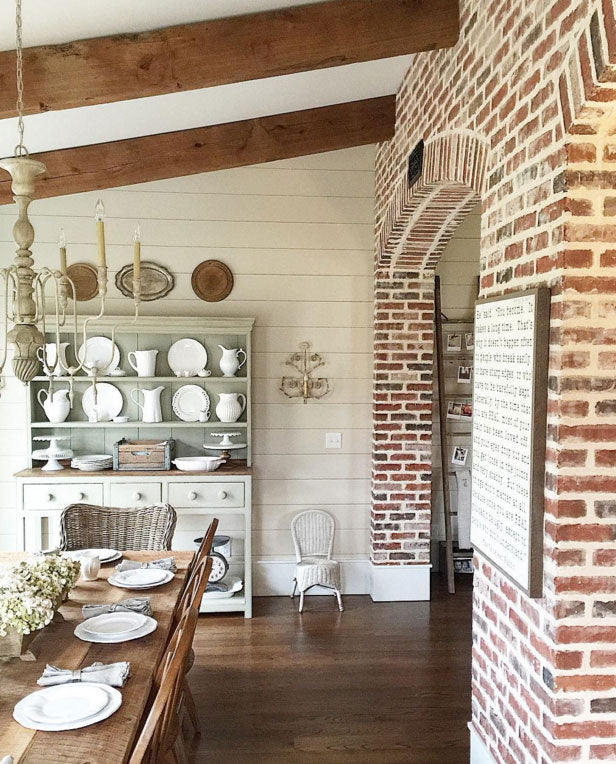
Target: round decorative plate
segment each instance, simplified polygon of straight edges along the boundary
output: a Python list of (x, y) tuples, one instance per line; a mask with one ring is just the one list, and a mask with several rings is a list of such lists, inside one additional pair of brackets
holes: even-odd
[(205, 410), (208, 415), (210, 411), (210, 400), (206, 391), (202, 388), (196, 385), (184, 385), (177, 390), (174, 395), (172, 401), (172, 407), (175, 414), (180, 420), (187, 422), (198, 422), (200, 412)]
[(232, 290), (234, 282), (233, 276), (228, 266), (220, 261), (214, 260), (208, 260), (199, 264), (192, 273), (191, 284), (194, 292), (201, 299), (208, 302), (217, 302), (226, 298)]
[(98, 293), (98, 276), (97, 269), (93, 266), (87, 263), (74, 263), (67, 268), (66, 276), (73, 282), (75, 293), (75, 301), (87, 301), (96, 297)]
[[(167, 295), (174, 287), (174, 277), (167, 269), (155, 263), (147, 261), (141, 261), (141, 301), (154, 301)], [(119, 291), (125, 296), (133, 298), (133, 263), (123, 267), (116, 275), (115, 283)]]
[(180, 375), (188, 372), (190, 376), (195, 376), (200, 371), (204, 370), (207, 364), (208, 356), (205, 347), (199, 342), (191, 338), (184, 338), (173, 343), (170, 348), (167, 354), (167, 359), (169, 367), (175, 374)]
[(120, 360), (120, 354), (117, 345), (108, 338), (99, 336), (88, 337), (85, 346), (83, 343), (79, 349), (77, 355), (79, 362), (83, 360), (85, 352), (85, 362), (86, 366), (91, 367), (95, 366), (106, 375), (113, 371), (118, 367)]
[[(97, 383), (96, 387), (97, 393), (97, 403), (100, 408), (99, 410), (106, 413), (108, 417), (106, 420), (99, 417), (99, 421), (108, 421), (119, 415), (123, 407), (124, 403), (122, 394), (118, 388), (108, 383)], [(82, 407), (86, 415), (89, 416), (95, 404), (93, 387), (89, 386), (85, 391), (82, 397)]]

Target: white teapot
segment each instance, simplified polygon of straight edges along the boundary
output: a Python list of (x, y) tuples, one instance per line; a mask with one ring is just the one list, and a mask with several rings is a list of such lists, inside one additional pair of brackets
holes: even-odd
[[(218, 393), (219, 402), (216, 407), (216, 413), (220, 422), (231, 423), (236, 422), (246, 408), (246, 397), (241, 393)], [(243, 399), (243, 402), (240, 402), (239, 398)]]
[[(217, 345), (222, 350), (222, 355), (219, 364), (221, 370), (224, 376), (230, 377), (235, 376), (235, 374), (246, 362), (247, 356), (244, 350), (240, 348), (234, 348), (228, 349), (221, 345)], [(243, 355), (243, 359), (240, 363), (240, 355)]]
[[(44, 389), (39, 389), (37, 396), (38, 402), (43, 408), (48, 419), (52, 423), (61, 423), (65, 421), (68, 416), (71, 407), (68, 397), (68, 389), (60, 389), (50, 394), (48, 390)], [(42, 393), (46, 395), (45, 401), (41, 400)]]

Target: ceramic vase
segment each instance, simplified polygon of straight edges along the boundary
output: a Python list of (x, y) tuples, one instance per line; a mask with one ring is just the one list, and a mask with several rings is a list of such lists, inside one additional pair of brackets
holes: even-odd
[[(246, 407), (246, 397), (241, 393), (218, 393), (219, 401), (216, 407), (216, 413), (219, 421), (227, 423), (232, 423), (237, 421)], [(241, 397), (242, 402), (239, 401)]]

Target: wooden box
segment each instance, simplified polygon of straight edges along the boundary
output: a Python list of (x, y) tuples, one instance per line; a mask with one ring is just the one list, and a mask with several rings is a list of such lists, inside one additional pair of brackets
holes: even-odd
[(163, 441), (151, 440), (129, 440), (124, 438), (114, 444), (113, 457), (113, 469), (121, 471), (154, 470), (170, 470), (175, 444), (173, 439)]

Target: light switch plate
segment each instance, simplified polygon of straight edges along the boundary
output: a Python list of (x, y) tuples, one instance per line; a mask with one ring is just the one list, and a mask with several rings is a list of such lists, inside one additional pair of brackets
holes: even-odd
[(341, 433), (337, 432), (327, 432), (325, 435), (325, 449), (340, 449), (342, 437)]

